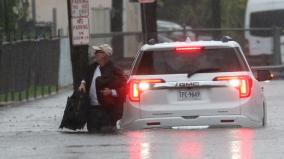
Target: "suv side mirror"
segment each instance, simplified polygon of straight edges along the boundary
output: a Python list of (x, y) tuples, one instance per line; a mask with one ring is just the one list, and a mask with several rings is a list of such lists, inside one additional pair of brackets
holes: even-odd
[(258, 81), (263, 81), (272, 80), (273, 78), (273, 76), (271, 72), (267, 70), (257, 70), (256, 73), (256, 77)]

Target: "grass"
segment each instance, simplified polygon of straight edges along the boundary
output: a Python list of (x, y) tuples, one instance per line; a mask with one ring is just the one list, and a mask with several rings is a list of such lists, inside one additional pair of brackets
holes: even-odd
[(22, 100), (34, 98), (42, 96), (49, 95), (49, 94), (57, 91), (56, 86), (31, 86), (30, 88), (24, 91), (16, 92), (9, 92), (5, 94), (0, 94), (0, 102), (18, 101), (22, 101)]

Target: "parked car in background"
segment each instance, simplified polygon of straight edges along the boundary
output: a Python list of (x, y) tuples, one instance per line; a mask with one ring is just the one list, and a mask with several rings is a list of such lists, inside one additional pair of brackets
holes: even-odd
[[(161, 34), (163, 35), (174, 41), (184, 41), (185, 39), (184, 31), (184, 27), (174, 22), (162, 20), (157, 20), (157, 28), (159, 32), (168, 31), (172, 33), (165, 33)], [(195, 34), (193, 32), (189, 31), (186, 32), (186, 37), (190, 37), (191, 40), (195, 40)], [(189, 26), (185, 26), (185, 29), (188, 30), (193, 29)]]

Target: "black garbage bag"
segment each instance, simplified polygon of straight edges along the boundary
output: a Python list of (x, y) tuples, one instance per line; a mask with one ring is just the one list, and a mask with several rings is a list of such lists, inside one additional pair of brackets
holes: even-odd
[(82, 93), (76, 92), (74, 92), (71, 97), (68, 97), (66, 106), (63, 117), (62, 121), (59, 128), (61, 129), (65, 128), (73, 130), (82, 129), (83, 129), (86, 123), (87, 119), (87, 113), (89, 105), (89, 99), (88, 95)]

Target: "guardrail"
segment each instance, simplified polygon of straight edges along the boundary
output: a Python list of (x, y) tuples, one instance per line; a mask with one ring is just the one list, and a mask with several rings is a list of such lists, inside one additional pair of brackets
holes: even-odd
[(262, 69), (269, 70), (279, 70), (280, 69), (281, 71), (281, 68), (284, 72), (284, 65), (273, 65), (269, 66), (252, 66), (251, 69), (256, 70)]
[(274, 76), (275, 79), (283, 79), (284, 77), (284, 64), (280, 65), (276, 65), (266, 66), (252, 66), (251, 69), (254, 70), (270, 70)]

